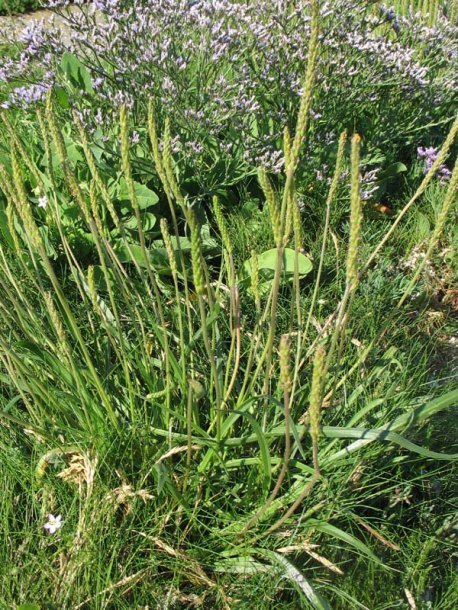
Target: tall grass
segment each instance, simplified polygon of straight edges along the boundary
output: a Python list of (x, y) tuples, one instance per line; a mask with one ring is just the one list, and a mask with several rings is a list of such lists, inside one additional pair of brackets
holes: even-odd
[[(348, 529), (342, 523), (343, 506), (327, 495), (334, 478), (353, 476), (362, 461), (379, 460), (396, 449), (436, 460), (455, 460), (458, 456), (439, 453), (405, 438), (408, 430), (457, 402), (457, 390), (434, 399), (417, 396), (382, 412), (379, 407), (393, 399), (397, 383), (385, 385), (397, 361), (388, 345), (380, 361), (371, 357), (397, 319), (391, 320), (355, 355), (348, 334), (357, 292), (405, 213), (427, 188), (453, 143), (458, 127), (457, 118), (437, 160), (406, 207), (368, 255), (362, 260), (363, 209), (360, 194), (360, 135), (351, 136), (350, 225), (344, 285), (333, 312), (317, 331), (316, 309), (323, 277), (319, 261), (309, 310), (303, 308), (304, 237), (297, 206), (295, 176), (307, 130), (318, 40), (318, 6), (314, 1), (309, 61), (295, 134), (285, 134), (286, 165), (283, 189), (279, 198), (264, 171), (258, 172), (275, 242), (268, 275), (262, 266), (266, 253), (254, 252), (248, 269), (237, 268), (227, 221), (217, 199), (212, 203), (221, 245), (221, 265), (210, 266), (203, 255), (199, 219), (179, 181), (171, 150), (171, 125), (165, 125), (161, 150), (153, 102), (148, 110), (151, 156), (169, 205), (168, 220), (161, 218), (161, 231), (169, 267), (168, 282), (156, 272), (154, 252), (148, 247), (132, 175), (129, 145), (129, 113), (121, 107), (119, 130), (122, 169), (136, 221), (138, 247), (122, 224), (79, 119), (73, 119), (92, 179), (90, 184), (81, 184), (70, 159), (51, 96), (40, 121), (45, 148), (57, 150), (58, 163), (44, 179), (17, 135), (11, 134), (9, 161), (0, 167), (0, 186), (7, 203), (0, 252), (0, 352), (3, 395), (1, 412), (8, 477), (15, 479), (14, 469), (33, 471), (33, 496), (19, 522), (3, 504), (4, 523), (16, 531), (44, 518), (47, 513), (64, 512), (63, 537), (55, 539), (61, 565), (50, 560), (52, 543), (44, 537), (35, 543), (46, 563), (40, 582), (30, 588), (37, 601), (41, 586), (59, 607), (109, 607), (119, 590), (124, 596), (139, 583), (165, 570), (171, 583), (182, 578), (212, 592), (213, 604), (233, 608), (216, 575), (236, 571), (257, 575), (267, 571), (287, 577), (309, 608), (330, 608), (323, 592), (331, 583), (303, 574), (285, 555), (305, 551), (334, 573), (341, 568), (312, 549), (313, 536), (326, 536), (374, 562), (378, 560), (360, 532), (392, 545), (382, 534), (348, 513)], [(82, 264), (64, 223), (55, 173), (63, 174), (68, 195), (75, 201), (95, 247), (96, 257), (88, 267)], [(39, 181), (48, 180), (46, 214), (59, 231), (59, 264), (52, 260), (46, 247), (46, 228), (39, 223), (28, 196), (31, 173)], [(117, 540), (111, 537), (100, 580), (91, 584), (88, 599), (75, 598), (76, 583), (88, 577), (87, 566), (99, 556), (91, 550), (109, 531), (126, 529)], [(329, 247), (329, 217), (345, 154), (345, 133), (340, 140), (334, 179), (330, 185), (321, 260)], [(457, 191), (458, 168), (456, 164), (427, 254), (431, 255)], [(406, 303), (422, 271), (419, 267), (399, 299), (396, 315), (401, 321)], [(105, 218), (107, 213), (121, 236), (122, 245), (113, 247)], [(11, 604), (14, 595), (26, 598), (17, 575), (11, 593), (3, 596)], [(336, 418), (334, 408), (342, 386), (350, 395)], [(65, 500), (65, 484), (74, 488), (74, 501)], [(179, 237), (184, 229), (191, 242), (187, 251)], [(364, 379), (356, 373), (367, 366)], [(27, 458), (17, 447), (27, 447)]]

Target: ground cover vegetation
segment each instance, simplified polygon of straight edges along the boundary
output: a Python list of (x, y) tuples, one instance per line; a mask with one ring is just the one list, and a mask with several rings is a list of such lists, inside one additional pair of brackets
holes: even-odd
[(31, 10), (39, 8), (41, 4), (39, 0), (0, 0), (0, 15), (4, 14), (9, 15), (21, 13)]
[(98, 0), (92, 3), (49, 2), (71, 29), (71, 37), (43, 23), (33, 24), (1, 51), (0, 218), (0, 366), (1, 522), (0, 607), (23, 609), (266, 608), (453, 610), (458, 605), (457, 542), (456, 336), (458, 303), (456, 206), (458, 183), (458, 5), (455, 1), (381, 2), (129, 0)]

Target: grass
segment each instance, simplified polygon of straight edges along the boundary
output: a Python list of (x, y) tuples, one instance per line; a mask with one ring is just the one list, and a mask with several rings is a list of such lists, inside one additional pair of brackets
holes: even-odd
[[(272, 385), (270, 404), (250, 413), (251, 392), (237, 402), (248, 418), (245, 424), (231, 407), (224, 416), (219, 434), (229, 425), (228, 449), (218, 451), (218, 462), (205, 447), (218, 432), (217, 411), (208, 396), (215, 378), (208, 375), (208, 350), (231, 355), (231, 330), (225, 311), (229, 305), (224, 291), (205, 296), (204, 309), (217, 297), (223, 312), (209, 325), (211, 311), (199, 317), (192, 291), (183, 301), (192, 308), (189, 320), (181, 299), (166, 314), (170, 330), (169, 359), (174, 354), (179, 315), (196, 329), (208, 323), (209, 345), (200, 338), (186, 354), (195, 378), (189, 390), (180, 378), (179, 353), (166, 374), (176, 376), (176, 386), (164, 387), (165, 338), (149, 312), (157, 311), (158, 301), (146, 283), (130, 285), (138, 295), (133, 302), (116, 267), (120, 286), (111, 296), (104, 288), (96, 298), (90, 281), (76, 275), (61, 294), (60, 280), (47, 270), (46, 257), (39, 244), (28, 243), (34, 274), (25, 258), (11, 258), (5, 250), (3, 283), (13, 290), (12, 277), (25, 278), (17, 297), (24, 303), (12, 320), (3, 309), (2, 336), (10, 328), (10, 353), (2, 358), (17, 391), (4, 376), (5, 420), (2, 445), (8, 448), (3, 475), (5, 486), (1, 512), (5, 530), (4, 577), (10, 582), (2, 603), (8, 606), (26, 600), (52, 607), (142, 607), (157, 599), (158, 608), (174, 603), (176, 607), (250, 607), (252, 599), (268, 608), (316, 604), (323, 592), (334, 608), (347, 608), (349, 603), (374, 608), (389, 607), (402, 597), (403, 585), (418, 598), (427, 594), (435, 549), (448, 547), (442, 538), (453, 524), (440, 531), (452, 512), (447, 505), (429, 520), (429, 536), (421, 535), (414, 521), (409, 523), (413, 497), (443, 472), (393, 445), (378, 443), (324, 468), (322, 478), (299, 508), (271, 535), (268, 531), (288, 505), (288, 490), (310, 476), (311, 450), (293, 442), (288, 475), (279, 495), (266, 504), (269, 487), (275, 482), (282, 459), (273, 432), (282, 422), (280, 389)], [(409, 284), (401, 264), (394, 269), (389, 249), (355, 293), (350, 321), (346, 325), (345, 348), (330, 369), (327, 391), (337, 384), (330, 406), (323, 414), (325, 425), (345, 430), (358, 423), (376, 429), (434, 396), (428, 379), (431, 348), (435, 346), (427, 302), (415, 315), (415, 327), (408, 323), (411, 312), (398, 310), (396, 303)], [(335, 308), (345, 282), (345, 242), (350, 228), (341, 226), (337, 249), (331, 246), (325, 253), (323, 279), (313, 336)], [(294, 575), (283, 580), (285, 565), (272, 552), (293, 545), (293, 563), (314, 585), (311, 599)], [(369, 219), (363, 234), (361, 257), (366, 259), (391, 224), (386, 219)], [(278, 296), (277, 334), (289, 333), (291, 321), (291, 289), (281, 284)], [(244, 292), (242, 362), (247, 367), (252, 325), (260, 323), (249, 313), (253, 297)], [(228, 235), (239, 235), (232, 245), (233, 264), (239, 268), (247, 253), (247, 235), (235, 232), (240, 220), (228, 217)], [(415, 433), (417, 446), (442, 450), (444, 443), (432, 444), (442, 426), (435, 420)], [(434, 591), (437, 600), (453, 598), (452, 555), (441, 566), (441, 587)], [(65, 525), (55, 536), (46, 536), (41, 529), (48, 513), (62, 513)], [(343, 444), (333, 437), (318, 442), (321, 464)], [(304, 312), (309, 308), (314, 274), (295, 284), (303, 296)], [(354, 554), (367, 566), (367, 554), (374, 562), (362, 577), (366, 587), (358, 587)], [(124, 311), (121, 336), (105, 314), (109, 298), (111, 311)], [(246, 540), (238, 538), (237, 532), (247, 519), (260, 521)], [(307, 250), (315, 261), (319, 258), (320, 238), (309, 234)], [(398, 252), (411, 246), (408, 227), (391, 247)], [(197, 240), (187, 281), (196, 280), (200, 244)], [(300, 394), (310, 392), (309, 364), (299, 376)], [(384, 582), (382, 600), (366, 594), (370, 582)], [(410, 557), (412, 574), (407, 580), (399, 574), (403, 553)], [(94, 236), (102, 244), (100, 263), (112, 255), (96, 226)], [(261, 245), (270, 222), (265, 214), (259, 217)], [(47, 300), (48, 289), (60, 296), (62, 310)], [(363, 349), (382, 333), (382, 338), (362, 361)], [(295, 425), (306, 407), (300, 398), (294, 412)], [(146, 334), (136, 321), (141, 317), (155, 332)], [(29, 410), (30, 428), (21, 423), (25, 407)], [(435, 330), (439, 333), (448, 321), (446, 314)], [(23, 362), (34, 375), (23, 378)], [(15, 176), (18, 198), (21, 190), (17, 168)], [(452, 505), (454, 491), (449, 489), (446, 500)], [(235, 387), (241, 392), (244, 369)], [(433, 191), (438, 199), (444, 196), (444, 188)], [(241, 580), (237, 573), (255, 571)], [(22, 222), (32, 222), (22, 209)], [(252, 446), (242, 439), (253, 435)]]
[[(256, 605), (264, 608), (303, 607), (292, 584), (271, 573), (240, 576), (216, 573), (212, 553), (197, 540), (179, 544), (166, 519), (171, 517), (165, 502), (157, 504), (157, 500), (127, 497), (119, 505), (107, 496), (118, 493), (118, 502), (122, 501), (121, 483), (141, 481), (149, 465), (123, 460), (125, 469), (120, 478), (100, 465), (89, 504), (85, 501), (86, 483), (66, 483), (55, 477), (64, 465), (57, 460), (48, 470), (47, 479), (55, 502), (64, 513), (65, 526), (57, 538), (44, 537), (35, 525), (43, 511), (42, 498), (30, 496), (36, 480), (26, 456), (8, 455), (11, 471), (1, 473), (7, 483), (2, 498), (2, 527), (6, 533), (2, 579), (9, 583), (2, 600), (5, 607), (11, 607), (19, 599), (35, 600), (48, 608), (75, 607), (89, 596), (92, 600), (88, 606), (96, 608), (160, 607), (191, 607), (201, 599), (203, 608), (220, 607), (250, 608)], [(418, 601), (424, 595), (435, 599), (434, 608), (454, 608), (457, 593), (453, 569), (454, 541), (454, 501), (456, 489), (438, 489), (433, 485), (446, 477), (445, 468), (430, 467), (402, 456), (397, 456), (397, 465), (393, 471), (393, 456), (375, 467), (370, 451), (356, 461), (351, 482), (345, 481), (340, 474), (329, 482), (327, 501), (339, 506), (340, 520), (348, 530), (364, 540), (384, 562), (384, 566), (359, 558), (338, 542), (323, 541), (316, 533), (312, 540), (322, 546), (311, 551), (321, 556), (326, 548), (326, 559), (343, 571), (343, 575), (334, 574), (305, 552), (294, 553), (294, 563), (310, 578), (323, 585), (335, 608), (358, 607), (354, 600), (371, 609), (406, 607), (403, 588), (409, 589)], [(285, 531), (276, 546), (301, 545), (308, 549), (309, 538)], [(77, 530), (83, 519), (86, 538), (78, 560), (75, 541), (69, 533)], [(362, 521), (376, 530), (382, 540), (375, 538), (350, 516), (356, 509)], [(105, 461), (109, 464), (113, 458), (107, 455)], [(78, 573), (73, 581), (76, 563)]]
[[(457, 444), (453, 431), (458, 394), (453, 382), (456, 367), (445, 348), (456, 326), (455, 281), (456, 235), (448, 219), (456, 199), (458, 168), (448, 184), (439, 184), (433, 175), (452, 145), (458, 122), (454, 124), (434, 167), (424, 178), (411, 174), (389, 203), (398, 214), (388, 217), (360, 200), (360, 137), (352, 135), (348, 153), (342, 135), (327, 207), (314, 205), (314, 196), (306, 197), (301, 217), (297, 212), (298, 194), (307, 190), (294, 173), (307, 127), (314, 63), (312, 51), (296, 128), (286, 151), (286, 176), (275, 181), (262, 173), (242, 188), (238, 210), (227, 209), (217, 200), (205, 202), (211, 222), (202, 228), (203, 212), (183, 190), (171, 150), (171, 125), (159, 133), (152, 103), (149, 109), (150, 163), (162, 186), (160, 236), (151, 240), (143, 201), (155, 195), (138, 188), (129, 137), (132, 116), (122, 106), (117, 129), (119, 172), (127, 193), (120, 204), (77, 116), (57, 112), (52, 94), (38, 116), (45, 162), (6, 118), (0, 185), (3, 195), (0, 219), (0, 418), (1, 476), (0, 607), (22, 609), (224, 608), (385, 609), (452, 610), (457, 604), (456, 564)], [(50, 515), (62, 517), (62, 526), (50, 535), (43, 529)], [(209, 254), (207, 230), (217, 243), (217, 254)], [(38, 207), (38, 192), (48, 195), (45, 208)], [(118, 216), (128, 200), (128, 221)], [(348, 180), (338, 183), (343, 168), (350, 170)], [(61, 124), (72, 121), (64, 141)], [(83, 253), (78, 235), (90, 245)]]

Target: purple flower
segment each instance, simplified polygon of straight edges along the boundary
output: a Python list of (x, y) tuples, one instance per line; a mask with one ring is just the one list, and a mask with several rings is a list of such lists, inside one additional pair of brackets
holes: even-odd
[(437, 173), (438, 177), (442, 180), (447, 181), (451, 179), (452, 173), (445, 165), (441, 165)]
[(104, 78), (100, 77), (98, 77), (92, 80), (92, 85), (94, 89), (98, 89), (102, 86), (104, 82)]
[(425, 147), (424, 147), (420, 146), (422, 147), (417, 147), (417, 158), (421, 159), (426, 157), (426, 151)]
[[(437, 159), (439, 154), (439, 149), (432, 147), (425, 147), (421, 146), (417, 148), (417, 158), (424, 160), (424, 164), (423, 173), (426, 174), (430, 170)], [(436, 171), (436, 176), (443, 180), (449, 180), (451, 176), (450, 170), (442, 163)]]

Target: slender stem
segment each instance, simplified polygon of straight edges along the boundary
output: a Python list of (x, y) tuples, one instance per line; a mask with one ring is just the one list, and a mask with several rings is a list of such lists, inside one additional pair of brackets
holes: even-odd
[(252, 517), (244, 527), (240, 533), (241, 536), (255, 525), (273, 502), (277, 496), (280, 490), (287, 472), (291, 450), (290, 429), (290, 394), (289, 390), (285, 388), (284, 391), (284, 407), (285, 429), (284, 438), (285, 442), (285, 446), (282, 467), (277, 480), (276, 484), (269, 497), (260, 509)]
[(207, 328), (207, 321), (204, 301), (202, 295), (198, 293), (198, 301), (201, 321), (203, 341), (207, 352), (212, 373), (212, 376), (214, 384), (216, 397), (216, 424), (217, 436), (218, 442), (221, 438), (221, 407), (222, 403), (221, 398), (221, 393), (220, 382), (216, 365), (215, 356), (210, 341)]

